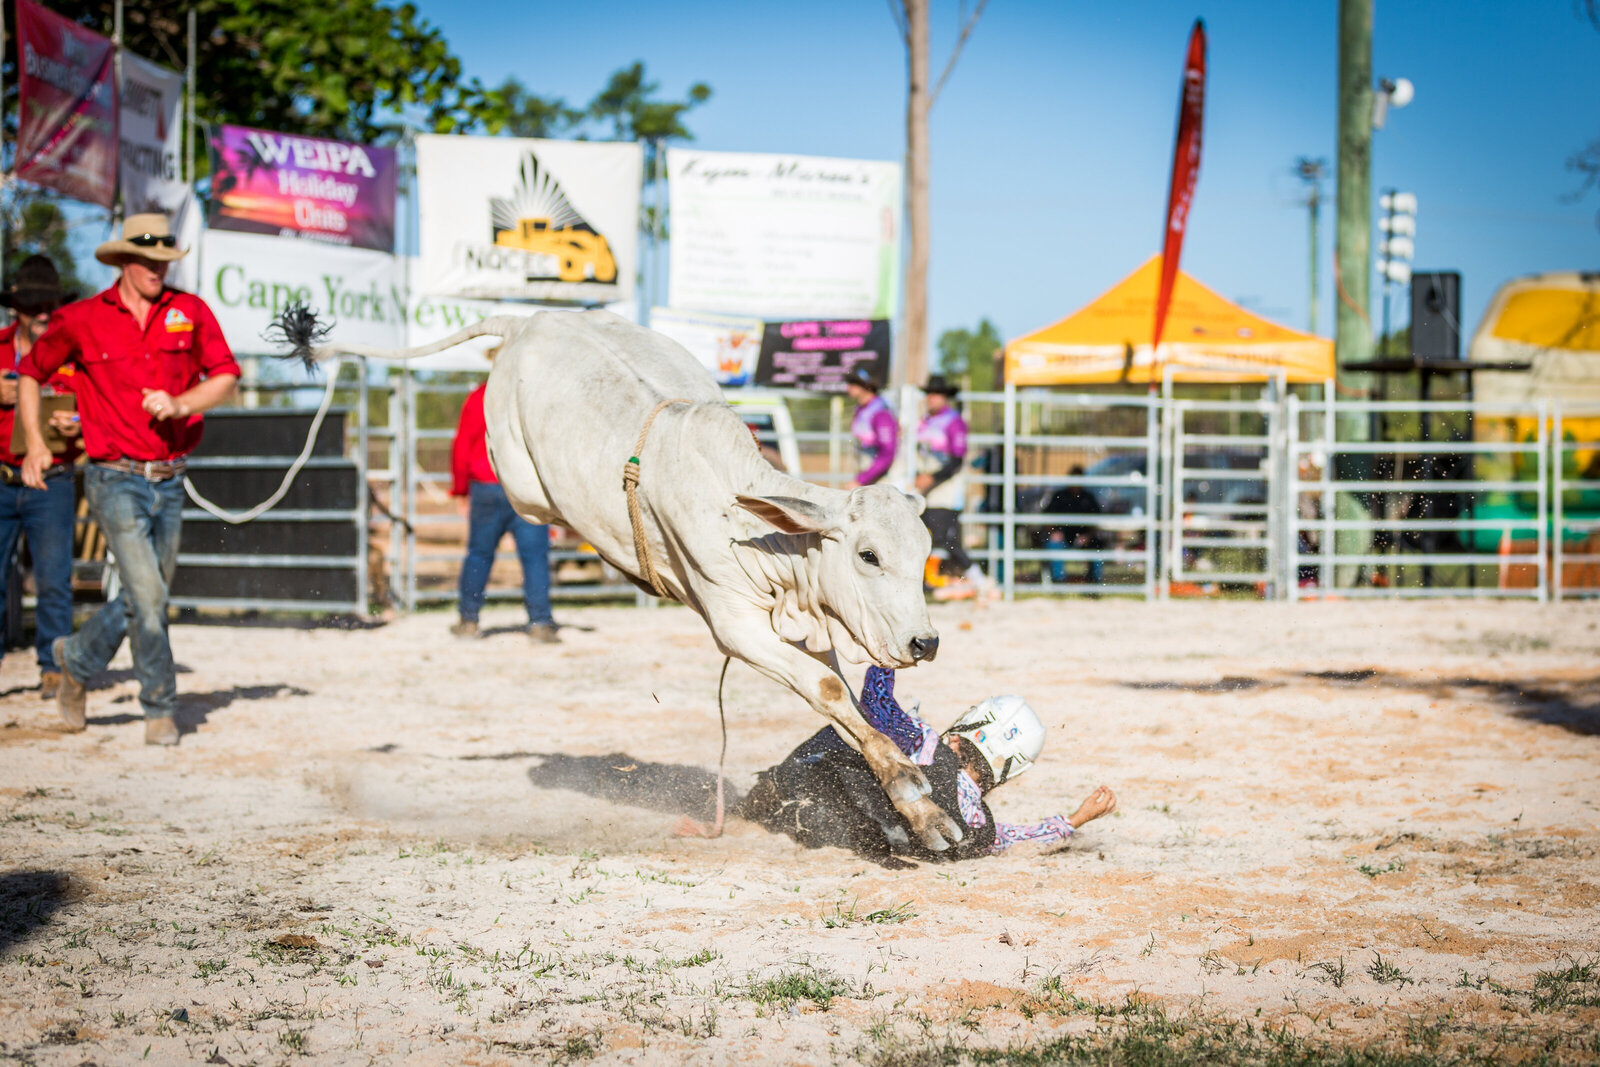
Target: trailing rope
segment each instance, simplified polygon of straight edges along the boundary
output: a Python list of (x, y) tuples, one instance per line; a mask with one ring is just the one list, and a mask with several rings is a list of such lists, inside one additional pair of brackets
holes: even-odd
[(642, 511), (637, 494), (640, 472), (640, 460), (651, 426), (662, 410), (676, 404), (691, 404), (690, 400), (678, 398), (660, 401), (652, 410), (645, 421), (634, 447), (633, 453), (624, 465), (623, 484), (640, 576), (655, 596), (675, 600), (661, 585), (643, 524)]
[(717, 692), (719, 716), (721, 728), (721, 747), (716, 788), (716, 805), (714, 822), (708, 829), (704, 824), (686, 815), (681, 817), (674, 832), (675, 837), (689, 837), (716, 838), (722, 836), (725, 816), (725, 800), (724, 791), (727, 732), (723, 693), (726, 675), (731, 664), (731, 657), (726, 657), (720, 673)]

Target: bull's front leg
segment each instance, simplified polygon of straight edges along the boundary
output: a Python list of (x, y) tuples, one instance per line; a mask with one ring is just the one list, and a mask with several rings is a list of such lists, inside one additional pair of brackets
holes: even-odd
[(756, 626), (729, 628), (741, 636), (728, 643), (724, 650), (799, 694), (819, 713), (835, 724), (844, 736), (856, 745), (894, 806), (910, 825), (924, 846), (933, 851), (943, 851), (961, 841), (964, 835), (959, 824), (927, 796), (932, 791), (920, 769), (889, 738), (872, 727), (861, 714), (842, 677), (836, 671), (768, 631), (763, 635)]

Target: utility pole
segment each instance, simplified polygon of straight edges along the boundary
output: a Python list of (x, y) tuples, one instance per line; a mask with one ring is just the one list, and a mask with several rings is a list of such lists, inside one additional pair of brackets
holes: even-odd
[(1308, 187), (1307, 205), (1309, 212), (1309, 295), (1308, 332), (1316, 334), (1318, 324), (1319, 292), (1319, 255), (1320, 209), (1322, 194), (1321, 183), (1328, 173), (1326, 160), (1301, 157), (1296, 161), (1295, 172)]
[[(1338, 383), (1352, 396), (1366, 395), (1371, 375), (1343, 370), (1346, 363), (1367, 361), (1371, 356), (1372, 341), (1369, 308), (1371, 261), (1371, 152), (1373, 101), (1371, 52), (1374, 0), (1340, 0), (1338, 153), (1337, 168), (1337, 307), (1335, 345)], [(1365, 440), (1366, 434), (1363, 420), (1349, 420), (1350, 440)]]
[(930, 259), (930, 237), (928, 119), (930, 105), (928, 78), (929, 50), (929, 0), (904, 0), (908, 71), (906, 170), (906, 200), (910, 231), (910, 243), (905, 286), (905, 317), (897, 383), (918, 383), (926, 378), (928, 354), (927, 325), (927, 287)]

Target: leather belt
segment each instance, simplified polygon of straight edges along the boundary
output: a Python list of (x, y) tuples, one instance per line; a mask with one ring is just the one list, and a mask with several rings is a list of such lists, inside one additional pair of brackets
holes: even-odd
[[(0, 484), (8, 485), (23, 485), (20, 465), (0, 464)], [(46, 480), (59, 476), (69, 474), (73, 469), (73, 464), (53, 464), (45, 469), (43, 476)]]
[(150, 461), (141, 461), (124, 458), (115, 460), (93, 461), (95, 466), (116, 471), (141, 475), (149, 482), (159, 482), (183, 475), (187, 465), (186, 459), (180, 457), (172, 460)]

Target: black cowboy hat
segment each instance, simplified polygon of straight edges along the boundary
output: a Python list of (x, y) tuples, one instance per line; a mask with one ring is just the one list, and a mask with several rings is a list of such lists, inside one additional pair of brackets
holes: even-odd
[(28, 257), (20, 264), (10, 285), (0, 292), (0, 306), (8, 307), (24, 314), (39, 314), (51, 312), (77, 298), (76, 292), (64, 292), (61, 287), (59, 274), (53, 262), (46, 256), (36, 254)]
[(931, 375), (922, 389), (925, 393), (938, 394), (951, 398), (955, 397), (959, 392), (959, 386), (950, 382), (941, 375)]
[(865, 366), (857, 365), (850, 370), (844, 377), (845, 384), (853, 384), (867, 389), (875, 393), (882, 391), (882, 385)]

